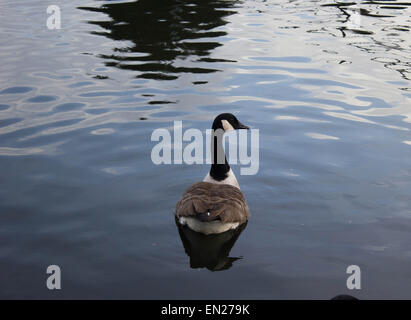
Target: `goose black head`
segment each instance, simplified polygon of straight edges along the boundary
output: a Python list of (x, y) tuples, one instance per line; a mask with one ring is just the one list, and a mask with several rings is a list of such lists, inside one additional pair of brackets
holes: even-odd
[(249, 127), (241, 123), (233, 114), (229, 113), (222, 113), (216, 117), (213, 123), (212, 129), (214, 130), (221, 129), (225, 131), (235, 130), (242, 129), (249, 129)]

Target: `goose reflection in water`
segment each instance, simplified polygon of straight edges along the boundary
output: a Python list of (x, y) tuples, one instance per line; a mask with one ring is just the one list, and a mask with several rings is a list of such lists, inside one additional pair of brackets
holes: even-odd
[(236, 260), (242, 259), (242, 257), (229, 257), (230, 252), (240, 235), (246, 227), (247, 222), (235, 229), (230, 230), (223, 233), (207, 235), (193, 231), (186, 226), (180, 225), (176, 219), (176, 225), (186, 253), (190, 259), (190, 268), (206, 268), (211, 271), (221, 271), (231, 268), (233, 264)]

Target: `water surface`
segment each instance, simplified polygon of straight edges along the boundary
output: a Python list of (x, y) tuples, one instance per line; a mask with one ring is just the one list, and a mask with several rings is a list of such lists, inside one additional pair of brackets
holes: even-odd
[[(411, 69), (410, 4), (402, 1), (372, 1), (343, 4), (331, 1), (180, 1), (176, 0), (104, 1), (61, 1), (62, 30), (47, 30), (47, 0), (13, 1), (7, 0), (0, 3), (0, 168), (0, 298), (197, 298), (328, 299), (343, 292), (361, 298), (411, 298), (411, 195)], [(244, 231), (209, 240), (209, 256), (198, 253), (204, 239), (177, 229), (172, 212), (180, 195), (191, 184), (202, 179), (208, 171), (207, 165), (153, 165), (150, 156), (154, 143), (149, 140), (154, 129), (172, 127), (174, 120), (182, 120), (185, 128), (208, 129), (217, 113), (232, 112), (244, 123), (260, 130), (260, 169), (256, 176), (240, 176), (240, 166), (233, 167), (251, 210), (251, 218)], [(62, 291), (49, 291), (45, 285), (47, 265), (58, 264), (62, 270)], [(362, 267), (362, 289), (354, 292), (346, 289), (346, 268), (352, 264)]]

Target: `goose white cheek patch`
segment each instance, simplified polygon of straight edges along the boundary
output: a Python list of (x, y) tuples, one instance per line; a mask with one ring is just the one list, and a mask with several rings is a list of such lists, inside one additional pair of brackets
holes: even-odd
[(233, 126), (226, 120), (221, 120), (224, 131), (229, 131), (234, 130)]

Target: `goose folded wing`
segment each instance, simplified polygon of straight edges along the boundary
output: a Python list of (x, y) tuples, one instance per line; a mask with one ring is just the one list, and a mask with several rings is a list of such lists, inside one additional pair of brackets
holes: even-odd
[(218, 218), (223, 222), (236, 222), (243, 223), (249, 218), (249, 210), (242, 193), (238, 188), (229, 185), (221, 184), (216, 184), (205, 182), (200, 182), (190, 186), (177, 203), (175, 212), (178, 217), (195, 217), (208, 212), (211, 220)]

